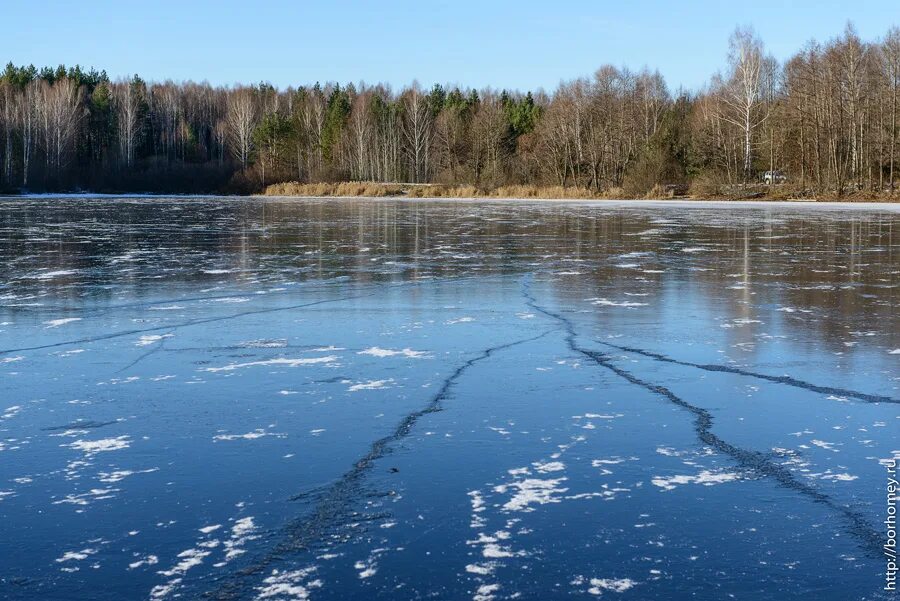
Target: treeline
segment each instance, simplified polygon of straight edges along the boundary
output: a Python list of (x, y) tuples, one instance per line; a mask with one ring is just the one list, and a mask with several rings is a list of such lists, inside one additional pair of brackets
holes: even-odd
[(865, 42), (849, 24), (840, 36), (824, 44), (811, 42), (783, 65), (772, 58), (752, 30), (737, 29), (732, 36), (725, 66), (700, 92), (670, 91), (659, 72), (603, 66), (591, 77), (562, 83), (552, 93), (479, 90), (437, 85), (425, 90), (417, 84), (396, 91), (387, 86), (325, 84), (280, 90), (268, 84), (216, 88), (206, 83), (147, 83), (138, 76), (113, 82), (104, 71), (7, 66), (0, 79), (0, 189), (192, 192), (253, 192), (275, 182), (331, 182), (356, 181), (461, 184), (484, 190), (513, 185), (549, 185), (624, 196), (658, 194), (665, 185), (689, 186), (699, 195), (726, 194), (766, 180), (789, 188), (792, 194), (892, 194), (900, 176), (900, 29), (893, 27), (881, 40)]

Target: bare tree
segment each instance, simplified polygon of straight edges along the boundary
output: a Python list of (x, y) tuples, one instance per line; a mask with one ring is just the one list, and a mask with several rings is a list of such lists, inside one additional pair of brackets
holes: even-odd
[(426, 96), (422, 93), (419, 84), (415, 82), (403, 97), (404, 114), (404, 132), (410, 163), (410, 180), (418, 183), (428, 181), (428, 175), (429, 153), (432, 142), (433, 122), (430, 107)]
[(34, 151), (34, 143), (37, 127), (37, 110), (40, 82), (31, 80), (25, 87), (22, 93), (17, 97), (16, 106), (16, 116), (21, 143), (22, 161), (22, 185), (27, 189), (30, 167), (30, 160)]
[(181, 110), (181, 96), (179, 88), (170, 81), (160, 85), (155, 85), (150, 88), (150, 95), (156, 108), (155, 113), (159, 126), (159, 135), (162, 152), (168, 161), (172, 161), (177, 153), (179, 139), (179, 121)]
[(252, 138), (257, 119), (257, 114), (254, 90), (250, 88), (238, 88), (229, 95), (227, 101), (226, 124), (228, 134), (232, 147), (232, 152), (237, 160), (239, 160), (242, 170), (247, 168), (253, 146)]
[(3, 179), (7, 182), (12, 182), (13, 160), (13, 133), (15, 128), (16, 100), (16, 95), (11, 83), (4, 81), (0, 81), (0, 119), (2, 122), (4, 143), (3, 162)]
[(112, 88), (112, 96), (116, 114), (118, 143), (120, 154), (120, 159), (128, 169), (133, 166), (135, 158), (135, 152), (142, 130), (141, 116), (142, 88), (137, 80), (127, 81), (118, 81)]
[(64, 160), (74, 139), (82, 114), (80, 91), (75, 82), (67, 78), (62, 78), (51, 84), (44, 81), (40, 82), (37, 109), (48, 173), (53, 173), (58, 177), (64, 164)]
[(889, 115), (888, 113), (889, 181), (889, 186), (892, 193), (895, 188), (895, 164), (898, 139), (898, 110), (900, 110), (900, 29), (896, 26), (890, 29), (883, 42), (882, 49), (884, 72), (887, 82)]
[(720, 117), (739, 128), (743, 136), (743, 155), (742, 174), (745, 181), (749, 180), (752, 170), (754, 136), (757, 128), (768, 118), (768, 112), (763, 101), (762, 87), (764, 64), (766, 60), (763, 53), (763, 45), (752, 29), (737, 28), (729, 40), (729, 52), (728, 56), (729, 72), (725, 80), (718, 83), (718, 94), (726, 109), (719, 113)]
[(351, 163), (350, 168), (351, 178), (358, 180), (373, 180), (372, 153), (374, 144), (371, 108), (371, 92), (358, 93), (354, 98), (347, 132)]

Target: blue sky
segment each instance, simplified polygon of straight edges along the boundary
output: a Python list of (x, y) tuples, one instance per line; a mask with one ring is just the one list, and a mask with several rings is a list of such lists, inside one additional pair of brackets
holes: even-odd
[(207, 80), (215, 84), (267, 81), (281, 87), (319, 81), (385, 82), (398, 87), (415, 79), (428, 86), (435, 82), (517, 89), (552, 89), (561, 80), (590, 74), (604, 63), (659, 69), (672, 87), (698, 88), (723, 64), (729, 35), (736, 25), (753, 25), (776, 58), (785, 59), (812, 38), (824, 41), (840, 33), (850, 19), (864, 39), (879, 39), (892, 24), (900, 25), (899, 0), (704, 2), (550, 0), (538, 1), (444, 0), (392, 1), (143, 0), (83, 1), (2, 0), (5, 25), (0, 36), (0, 60), (40, 65), (65, 63), (104, 68), (113, 78), (137, 72), (146, 79)]

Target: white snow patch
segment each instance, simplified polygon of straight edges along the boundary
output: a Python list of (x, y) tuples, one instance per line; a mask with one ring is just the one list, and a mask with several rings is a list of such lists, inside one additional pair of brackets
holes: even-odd
[(474, 322), (476, 318), (470, 317), (462, 317), (458, 318), (445, 321), (445, 325), (451, 325), (461, 323), (465, 323)]
[(92, 555), (97, 553), (97, 549), (86, 548), (79, 551), (67, 551), (59, 558), (55, 559), (56, 563), (61, 563), (69, 561), (80, 561), (85, 559)]
[(492, 601), (495, 597), (494, 593), (500, 589), (500, 584), (485, 584), (479, 586), (476, 593), (473, 597), (473, 601)]
[(538, 472), (544, 473), (548, 473), (557, 471), (561, 471), (565, 469), (565, 464), (558, 461), (552, 462), (543, 462), (545, 463), (536, 462), (532, 464)]
[(814, 445), (821, 448), (834, 452), (840, 452), (838, 449), (834, 448), (834, 443), (832, 443), (816, 439), (809, 441)]
[(310, 590), (321, 587), (323, 582), (319, 579), (308, 582), (304, 581), (318, 569), (314, 566), (294, 571), (285, 571), (273, 570), (270, 576), (262, 580), (265, 586), (257, 587), (258, 594), (254, 599), (259, 600), (271, 599), (277, 601), (304, 601), (309, 598)]
[(152, 344), (156, 343), (164, 339), (173, 337), (173, 334), (165, 334), (163, 335), (145, 335), (141, 336), (135, 344), (137, 346), (148, 346)]
[(846, 473), (826, 473), (818, 476), (821, 479), (825, 480), (846, 481), (852, 481), (858, 479), (858, 476), (853, 475)]
[(55, 328), (69, 323), (79, 321), (83, 318), (61, 318), (59, 319), (51, 320), (43, 322), (47, 327), (47, 329), (51, 328)]
[(665, 491), (673, 490), (678, 485), (693, 483), (708, 486), (739, 480), (740, 476), (736, 473), (724, 472), (713, 472), (708, 470), (704, 470), (696, 475), (678, 475), (666, 478), (659, 476), (655, 477), (651, 480), (652, 484), (661, 488)]
[(283, 433), (276, 433), (270, 432), (264, 429), (259, 428), (253, 431), (243, 434), (221, 434), (213, 437), (213, 441), (253, 440), (269, 436), (271, 436), (282, 438), (287, 435)]
[(468, 564), (465, 568), (466, 572), (481, 575), (487, 575), (492, 574), (495, 568), (495, 564), (491, 563), (486, 563), (482, 564)]
[(75, 442), (61, 446), (79, 450), (89, 455), (101, 452), (115, 451), (129, 448), (131, 441), (127, 435), (117, 437), (90, 441), (86, 440), (76, 440)]
[(70, 504), (82, 506), (88, 505), (92, 501), (103, 500), (113, 498), (115, 492), (119, 492), (120, 489), (112, 488), (107, 489), (92, 489), (87, 492), (79, 494), (70, 494), (63, 498), (52, 502), (54, 505), (61, 504)]
[(135, 471), (129, 470), (121, 470), (110, 472), (99, 472), (98, 477), (99, 481), (106, 483), (113, 483), (118, 482), (129, 476), (137, 474), (142, 474), (156, 472), (160, 468), (152, 468), (148, 469)]
[(494, 491), (502, 494), (512, 489), (516, 490), (515, 495), (501, 507), (505, 511), (515, 511), (530, 512), (535, 510), (529, 505), (536, 504), (558, 503), (562, 500), (554, 495), (565, 493), (569, 489), (558, 486), (567, 479), (565, 477), (556, 479), (545, 479), (529, 478), (506, 484), (495, 486)]
[(632, 588), (636, 583), (632, 580), (627, 578), (623, 579), (602, 579), (593, 578), (590, 580), (591, 588), (587, 589), (590, 594), (599, 596), (605, 590), (617, 593), (622, 593)]
[(329, 356), (309, 358), (278, 358), (269, 360), (232, 364), (220, 367), (206, 368), (202, 371), (212, 372), (231, 371), (243, 368), (257, 366), (282, 365), (290, 367), (313, 364), (331, 363), (338, 360), (338, 356), (330, 355)]
[(395, 380), (392, 379), (388, 379), (384, 380), (373, 380), (355, 384), (349, 387), (348, 390), (352, 392), (363, 390), (369, 390), (382, 389), (386, 387)]
[(130, 563), (128, 569), (130, 570), (138, 568), (142, 566), (149, 566), (156, 565), (159, 561), (157, 556), (153, 555), (148, 555), (142, 559), (135, 562)]
[(604, 298), (598, 298), (596, 299), (590, 299), (593, 305), (603, 306), (620, 307), (630, 308), (637, 307), (647, 306), (648, 303), (637, 302), (633, 301), (614, 301)]
[(385, 349), (377, 347), (372, 347), (358, 352), (359, 355), (369, 355), (382, 358), (385, 357), (402, 356), (408, 358), (424, 358), (429, 356), (428, 351), (418, 351), (407, 348), (399, 350)]
[(204, 558), (210, 555), (211, 552), (192, 548), (179, 553), (177, 556), (180, 560), (177, 564), (168, 570), (159, 571), (158, 573), (164, 576), (169, 577), (179, 575), (183, 575), (192, 568), (202, 564)]

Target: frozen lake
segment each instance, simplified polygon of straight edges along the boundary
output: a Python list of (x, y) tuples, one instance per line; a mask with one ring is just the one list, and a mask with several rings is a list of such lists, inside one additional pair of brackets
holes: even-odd
[(0, 200), (0, 598), (17, 600), (246, 599), (268, 600), (427, 599), (818, 600), (883, 599), (887, 462), (900, 448), (900, 212), (834, 207), (246, 199), (44, 198)]

